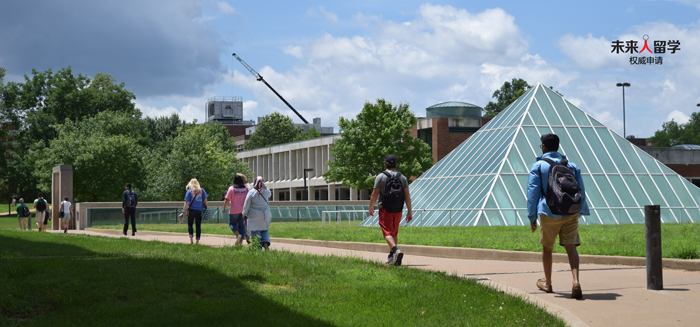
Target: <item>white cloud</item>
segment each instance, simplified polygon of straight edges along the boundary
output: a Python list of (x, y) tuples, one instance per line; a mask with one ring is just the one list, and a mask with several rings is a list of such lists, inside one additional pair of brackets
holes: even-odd
[(604, 37), (595, 38), (590, 33), (585, 37), (568, 34), (561, 37), (557, 43), (562, 52), (584, 69), (600, 69), (615, 63), (620, 64), (624, 57), (611, 52), (611, 42)]
[(700, 10), (700, 1), (698, 0), (665, 0), (667, 1), (680, 3), (685, 5), (692, 6), (699, 10)]
[(282, 48), (282, 51), (286, 54), (288, 54), (298, 59), (302, 59), (303, 58), (302, 47), (298, 46), (287, 45)]
[(217, 7), (219, 11), (225, 14), (230, 15), (235, 15), (239, 13), (228, 3), (223, 1), (219, 1), (218, 3), (217, 1)]
[(673, 120), (679, 124), (683, 124), (687, 123), (690, 119), (690, 117), (684, 113), (677, 110), (673, 110), (667, 117), (667, 121), (669, 121)]
[(307, 10), (307, 14), (310, 16), (315, 17), (322, 17), (331, 22), (336, 23), (338, 22), (338, 18), (337, 14), (334, 13), (326, 10), (323, 6), (320, 6), (316, 8), (311, 8)]

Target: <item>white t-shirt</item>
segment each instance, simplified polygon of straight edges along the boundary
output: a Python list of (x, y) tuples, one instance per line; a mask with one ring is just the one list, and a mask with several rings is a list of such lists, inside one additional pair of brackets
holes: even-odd
[(62, 209), (61, 211), (65, 213), (70, 213), (70, 211), (71, 203), (68, 201), (63, 201), (62, 203), (61, 201)]

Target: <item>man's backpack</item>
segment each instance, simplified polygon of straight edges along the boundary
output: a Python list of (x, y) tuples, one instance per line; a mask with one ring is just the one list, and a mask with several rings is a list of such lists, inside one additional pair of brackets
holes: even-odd
[(402, 212), (403, 210), (405, 199), (405, 193), (404, 189), (403, 184), (400, 178), (402, 176), (398, 171), (395, 176), (386, 171), (382, 172), (387, 176), (384, 189), (382, 204), (383, 207), (387, 212), (394, 213)]
[(126, 207), (131, 208), (137, 207), (136, 206), (136, 196), (134, 192), (130, 190), (127, 194), (126, 205)]
[(29, 217), (30, 213), (30, 211), (27, 205), (25, 204), (23, 204), (23, 217)]
[(45, 200), (43, 198), (39, 198), (36, 205), (36, 211), (41, 212), (45, 211), (47, 207), (46, 204)]
[(546, 202), (552, 213), (556, 215), (571, 215), (579, 212), (582, 198), (579, 185), (574, 175), (568, 165), (568, 160), (564, 159), (558, 164), (547, 158), (541, 160), (548, 162), (550, 166), (548, 176), (547, 191), (545, 195)]

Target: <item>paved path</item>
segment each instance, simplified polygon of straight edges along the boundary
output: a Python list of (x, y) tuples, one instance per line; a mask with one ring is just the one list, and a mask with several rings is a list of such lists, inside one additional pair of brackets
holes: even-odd
[[(405, 266), (421, 269), (441, 271), (469, 278), (478, 278), (493, 286), (527, 298), (544, 306), (551, 312), (558, 314), (573, 326), (700, 326), (700, 272), (667, 269), (663, 269), (664, 291), (651, 291), (646, 289), (646, 267), (583, 264), (580, 268), (580, 277), (584, 298), (580, 300), (570, 299), (571, 275), (568, 264), (554, 264), (553, 283), (554, 293), (547, 294), (538, 290), (534, 282), (543, 276), (541, 263), (533, 262), (451, 259), (412, 255), (408, 253), (402, 261)], [(387, 258), (385, 253), (351, 250), (274, 242), (271, 249), (325, 255), (353, 256), (382, 262)], [(176, 243), (189, 243), (187, 235), (171, 233), (139, 232), (135, 239), (151, 241), (155, 240)], [(231, 246), (233, 241), (232, 236), (203, 235), (201, 244), (211, 246)], [(124, 237), (120, 231), (92, 231), (69, 231), (75, 233), (116, 237)]]

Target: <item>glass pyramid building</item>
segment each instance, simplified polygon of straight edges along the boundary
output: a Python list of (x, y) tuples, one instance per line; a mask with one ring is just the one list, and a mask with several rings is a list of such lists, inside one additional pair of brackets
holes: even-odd
[[(528, 225), (526, 195), (529, 170), (540, 154), (540, 135), (554, 133), (560, 137), (560, 152), (580, 167), (591, 215), (580, 217), (580, 224), (623, 224), (644, 222), (644, 205), (661, 205), (662, 223), (700, 222), (700, 189), (545, 86), (539, 83), (526, 93), (416, 180), (410, 186), (414, 220), (408, 226), (501, 226)], [(378, 225), (378, 214), (362, 222), (365, 226)]]

